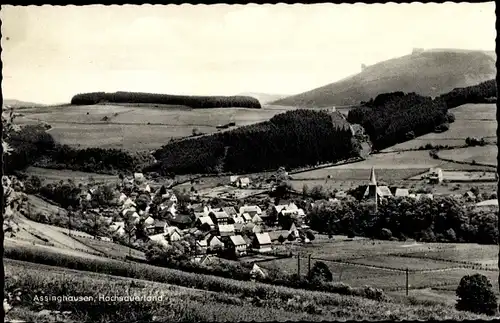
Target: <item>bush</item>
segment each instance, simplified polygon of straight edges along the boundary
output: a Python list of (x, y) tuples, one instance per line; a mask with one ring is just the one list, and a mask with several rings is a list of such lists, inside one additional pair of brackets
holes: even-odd
[(475, 274), (471, 276), (467, 275), (462, 278), (456, 292), (458, 299), (456, 306), (457, 310), (467, 311), (475, 313), (491, 315), (495, 315), (497, 308), (497, 298), (492, 289), (492, 286), (487, 277), (480, 274)]
[(311, 269), (310, 276), (310, 280), (314, 282), (314, 281), (321, 282), (331, 282), (333, 279), (333, 275), (328, 267), (324, 262), (318, 261), (319, 262), (315, 262), (315, 263)]

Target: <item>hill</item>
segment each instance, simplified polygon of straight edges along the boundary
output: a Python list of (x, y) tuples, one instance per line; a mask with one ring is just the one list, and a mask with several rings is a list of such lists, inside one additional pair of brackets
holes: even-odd
[(160, 94), (136, 92), (117, 92), (113, 93), (97, 92), (93, 92), (74, 95), (70, 104), (77, 105), (89, 105), (103, 103), (123, 103), (146, 104), (156, 104), (182, 106), (186, 106), (194, 109), (221, 108), (238, 107), (260, 109), (261, 105), (258, 100), (252, 97), (244, 96), (194, 96), (178, 95)]
[(27, 102), (15, 99), (3, 99), (3, 105), (10, 108), (29, 107), (39, 107), (44, 105), (37, 103)]
[(323, 111), (301, 110), (294, 110), (274, 116), (268, 121), (231, 130), (203, 137), (171, 142), (155, 152), (154, 157), (160, 162), (144, 171), (156, 171), (164, 174), (170, 172), (178, 174), (231, 172), (238, 173), (257, 172), (282, 167), (291, 168), (344, 159), (355, 155), (357, 150), (349, 125), (343, 116), (338, 112), (330, 113)]
[(282, 99), (288, 96), (289, 95), (277, 94), (261, 93), (253, 92), (250, 92), (246, 93), (241, 93), (237, 95), (240, 96), (249, 96), (257, 99), (261, 104), (265, 104)]
[(355, 105), (374, 97), (381, 93), (400, 91), (407, 92), (415, 92), (421, 95), (434, 97), (459, 87), (469, 86), (492, 79), (496, 77), (495, 57), (494, 53), (481, 51), (451, 50), (430, 50), (384, 61), (368, 67), (358, 74), (313, 90), (275, 101), (270, 104), (278, 105), (301, 106), (307, 107), (311, 106), (322, 107), (336, 105)]

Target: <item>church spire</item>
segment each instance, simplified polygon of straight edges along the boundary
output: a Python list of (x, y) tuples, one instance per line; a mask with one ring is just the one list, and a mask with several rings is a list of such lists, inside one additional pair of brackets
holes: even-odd
[(370, 185), (372, 185), (377, 186), (377, 182), (376, 179), (374, 167), (372, 167), (371, 170), (370, 181)]

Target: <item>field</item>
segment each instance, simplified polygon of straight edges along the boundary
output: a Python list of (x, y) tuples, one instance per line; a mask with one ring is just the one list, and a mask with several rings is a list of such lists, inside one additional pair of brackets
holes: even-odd
[(240, 199), (245, 198), (249, 196), (256, 195), (265, 192), (265, 190), (251, 189), (240, 189), (230, 186), (221, 186), (217, 187), (214, 187), (198, 191), (198, 194), (202, 196), (214, 198), (233, 198)]
[[(33, 295), (50, 290), (50, 295), (84, 295), (97, 298), (101, 295), (165, 296), (159, 303), (149, 302), (139, 304), (132, 302), (122, 302), (58, 303), (52, 302), (42, 303), (48, 309), (55, 305), (71, 310), (73, 315), (95, 315), (101, 315), (113, 309), (113, 320), (132, 315), (145, 319), (147, 317), (136, 315), (155, 315), (157, 319), (171, 321), (204, 321), (221, 320), (236, 321), (252, 319), (260, 321), (269, 320), (307, 320), (366, 319), (364, 320), (427, 318), (453, 319), (478, 318), (481, 317), (463, 312), (458, 312), (449, 307), (433, 303), (411, 305), (408, 301), (390, 300), (379, 302), (360, 297), (295, 289), (252, 282), (247, 282), (189, 273), (171, 269), (138, 264), (132, 265), (112, 259), (106, 262), (75, 257), (59, 256), (58, 265), (71, 268), (69, 269), (6, 259), (6, 290), (11, 291), (17, 288), (21, 290), (21, 302), (10, 315), (22, 314), (29, 315), (36, 308), (33, 303)], [(56, 255), (46, 254), (45, 261)], [(89, 271), (106, 272), (107, 276)], [(72, 266), (77, 266), (79, 270), (71, 270)], [(41, 259), (36, 252), (31, 255), (37, 257)], [(122, 277), (111, 276), (115, 273)]]
[(130, 253), (132, 257), (145, 260), (146, 258), (144, 253), (140, 251), (133, 249), (127, 247), (116, 243), (104, 241), (87, 237), (88, 238), (80, 237), (73, 238), (85, 245), (90, 247), (108, 257), (113, 258), (125, 259)]
[(488, 142), (496, 142), (496, 131), (497, 127), (496, 114), (496, 104), (466, 104), (450, 110), (455, 116), (455, 122), (450, 124), (450, 129), (442, 133), (430, 133), (411, 140), (388, 148), (382, 151), (388, 152), (411, 149), (416, 149), (427, 144), (437, 145), (464, 146), (466, 137), (474, 137), (479, 139), (484, 137)]
[[(335, 282), (343, 282), (354, 287), (361, 287), (365, 285), (383, 289), (389, 292), (396, 292), (405, 288), (405, 270), (409, 268), (409, 289), (420, 299), (432, 299), (436, 301), (442, 298), (450, 302), (455, 302), (455, 295), (435, 290), (444, 286), (454, 290), (458, 285), (461, 278), (467, 274), (480, 273), (486, 275), (494, 285), (498, 279), (498, 246), (494, 245), (427, 243), (415, 243), (392, 241), (381, 241), (365, 239), (359, 239), (350, 241), (337, 237), (330, 241), (323, 239), (315, 240), (313, 244), (297, 246), (296, 251), (302, 254), (300, 261), (300, 273), (306, 276), (308, 268), (308, 260), (307, 255), (311, 254), (311, 267), (317, 261), (323, 261), (330, 268)], [(292, 258), (273, 260), (259, 263), (263, 268), (278, 269), (288, 273), (297, 273), (298, 267), (298, 260), (296, 256)], [(422, 293), (418, 290), (430, 288), (433, 292)]]
[[(275, 106), (265, 106), (261, 109), (228, 108), (218, 109), (198, 109), (194, 110), (178, 107), (163, 109), (152, 106), (136, 105), (109, 105), (75, 106), (68, 105), (49, 109), (41, 107), (22, 111), (23, 115), (15, 120), (22, 124), (32, 124), (36, 122), (45, 122), (53, 126), (49, 131), (58, 142), (77, 147), (83, 147), (120, 148), (128, 150), (144, 150), (156, 149), (167, 143), (172, 138), (191, 136), (194, 128), (203, 133), (210, 133), (217, 132), (216, 126), (233, 122), (238, 126), (256, 123), (268, 120), (275, 115), (294, 108)], [(107, 120), (103, 121), (106, 116)]]
[(118, 176), (114, 175), (110, 175), (91, 173), (76, 171), (68, 170), (64, 170), (48, 169), (36, 167), (28, 167), (25, 171), (26, 175), (38, 176), (45, 184), (62, 181), (60, 180), (66, 181), (70, 179), (74, 181), (77, 186), (80, 182), (84, 184), (89, 182), (89, 178), (91, 177), (97, 182), (114, 182), (119, 181)]
[[(465, 182), (470, 181), (496, 181), (496, 172), (476, 171), (443, 171), (443, 179), (446, 181), (461, 181)], [(423, 179), (421, 178), (427, 174), (421, 174), (411, 178), (411, 180), (418, 180)]]
[(438, 156), (441, 158), (447, 159), (460, 162), (464, 162), (484, 164), (493, 166), (497, 166), (497, 160), (498, 150), (496, 145), (489, 145), (485, 146), (481, 146), (462, 148), (458, 148), (450, 150), (443, 150), (438, 152)]

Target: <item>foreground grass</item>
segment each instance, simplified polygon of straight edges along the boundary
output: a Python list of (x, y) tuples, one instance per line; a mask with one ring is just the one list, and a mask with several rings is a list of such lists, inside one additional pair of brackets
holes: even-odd
[[(230, 279), (190, 273), (147, 265), (108, 260), (85, 259), (56, 254), (52, 256), (19, 248), (5, 248), (5, 258), (23, 258), (29, 261), (42, 263), (86, 271), (77, 275), (65, 269), (60, 273), (54, 268), (47, 270), (47, 274), (40, 275), (40, 264), (31, 269), (26, 264), (21, 271), (19, 261), (7, 260), (15, 269), (6, 270), (6, 286), (22, 287), (28, 291), (50, 291), (51, 295), (80, 295), (109, 294), (112, 290), (114, 295), (126, 295), (130, 292), (137, 292), (131, 287), (130, 278), (125, 285), (117, 283), (118, 277), (99, 279), (97, 274), (87, 272), (91, 271), (150, 281), (140, 291), (152, 295), (151, 282), (158, 282), (187, 287), (197, 290), (195, 294), (201, 295), (199, 299), (193, 296), (187, 302), (176, 303), (179, 298), (166, 298), (171, 302), (158, 307), (149, 307), (154, 303), (149, 302), (147, 306), (142, 303), (131, 306), (129, 301), (124, 305), (111, 304), (97, 305), (89, 303), (73, 309), (70, 304), (58, 310), (84, 311), (79, 316), (88, 315), (85, 311), (126, 312), (123, 317), (135, 317), (141, 313), (156, 313), (160, 316), (165, 315), (175, 315), (162, 317), (164, 321), (182, 321), (189, 320), (184, 313), (198, 313), (195, 320), (228, 320), (232, 321), (247, 320), (267, 321), (289, 317), (281, 313), (272, 314), (274, 310), (290, 312), (290, 306), (298, 313), (321, 316), (316, 319), (368, 319), (372, 320), (395, 319), (453, 319), (482, 318), (482, 316), (457, 311), (442, 305), (409, 303), (405, 304), (388, 301), (379, 302), (360, 297), (302, 290), (251, 282), (237, 281)], [(250, 313), (238, 307), (250, 305), (259, 309), (263, 315), (259, 318)], [(211, 304), (203, 305), (213, 294), (226, 296), (214, 306)], [(199, 313), (200, 308), (209, 308), (214, 311), (209, 314)], [(93, 316), (88, 320), (106, 322)], [(235, 299), (246, 300), (245, 303), (235, 303)], [(13, 272), (17, 275), (19, 279), (13, 279)], [(183, 308), (179, 313), (177, 308)]]

